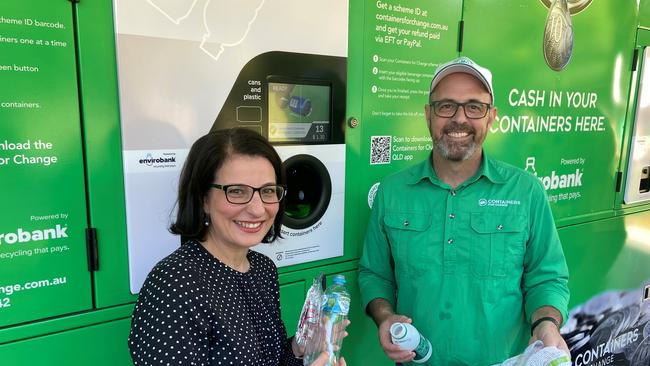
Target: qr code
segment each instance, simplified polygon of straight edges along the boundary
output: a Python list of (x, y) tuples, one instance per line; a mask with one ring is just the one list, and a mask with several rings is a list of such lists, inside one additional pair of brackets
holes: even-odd
[(378, 164), (389, 164), (391, 155), (391, 136), (371, 136), (371, 154), (370, 163), (371, 165)]

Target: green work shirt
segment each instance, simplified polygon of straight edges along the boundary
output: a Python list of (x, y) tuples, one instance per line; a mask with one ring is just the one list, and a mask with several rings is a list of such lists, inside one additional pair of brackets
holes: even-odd
[(500, 362), (523, 351), (530, 337), (530, 318), (534, 311), (545, 305), (554, 306), (566, 320), (569, 296), (567, 265), (544, 189), (535, 176), (502, 162), (491, 159), (484, 154), (477, 174), (454, 189), (437, 178), (430, 158), (419, 164), (388, 177), (381, 182), (375, 198), (365, 238), (360, 265), (359, 282), (364, 310), (372, 299), (382, 298), (390, 301), (396, 313), (412, 317), (413, 325), (433, 344), (433, 355), (426, 365), (489, 365)]

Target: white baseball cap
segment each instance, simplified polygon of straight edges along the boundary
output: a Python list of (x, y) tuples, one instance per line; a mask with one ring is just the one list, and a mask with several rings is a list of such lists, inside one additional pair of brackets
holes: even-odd
[(494, 104), (494, 94), (492, 84), (492, 73), (487, 69), (478, 65), (468, 57), (462, 56), (445, 63), (438, 66), (433, 77), (430, 88), (430, 93), (432, 93), (441, 80), (448, 75), (455, 73), (464, 73), (472, 75), (481, 81), (488, 91), (492, 98), (492, 104)]

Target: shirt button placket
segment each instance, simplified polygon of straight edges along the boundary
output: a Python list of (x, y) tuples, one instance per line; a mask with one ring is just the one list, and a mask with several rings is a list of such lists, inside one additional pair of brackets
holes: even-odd
[(447, 245), (444, 245), (443, 249), (444, 261), (444, 273), (449, 274), (454, 273), (455, 261), (456, 256), (454, 243), (455, 229), (456, 225), (455, 220), (456, 216), (454, 212), (456, 205), (456, 198), (457, 194), (456, 190), (450, 189), (448, 193), (448, 197), (446, 207), (446, 214), (448, 218), (445, 222), (444, 238), (446, 238)]
[[(453, 235), (455, 225), (453, 223), (449, 223), (449, 228), (448, 232), (452, 234)], [(450, 200), (450, 203), (447, 208), (449, 212), (449, 210), (453, 210), (454, 205), (455, 207), (454, 200)], [(452, 197), (455, 197), (457, 193), (456, 190), (451, 189), (453, 190), (449, 190)], [(451, 220), (455, 219), (455, 215), (452, 211), (448, 216), (450, 220)], [(447, 240), (448, 244), (453, 244), (454, 240), (454, 239), (450, 238)]]

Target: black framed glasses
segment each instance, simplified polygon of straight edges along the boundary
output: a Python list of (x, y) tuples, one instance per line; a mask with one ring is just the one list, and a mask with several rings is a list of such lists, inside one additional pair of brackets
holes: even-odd
[(491, 106), (490, 104), (476, 101), (471, 101), (462, 103), (451, 100), (442, 100), (438, 101), (430, 101), (429, 105), (431, 106), (435, 115), (440, 117), (447, 118), (453, 117), (457, 112), (458, 108), (462, 106), (466, 117), (470, 119), (477, 119), (484, 118), (487, 114)]
[(262, 202), (269, 204), (278, 203), (285, 197), (286, 189), (283, 185), (270, 184), (257, 188), (243, 184), (233, 184), (229, 185), (211, 184), (211, 187), (224, 190), (227, 201), (233, 204), (246, 204), (251, 201), (255, 192), (259, 192)]

